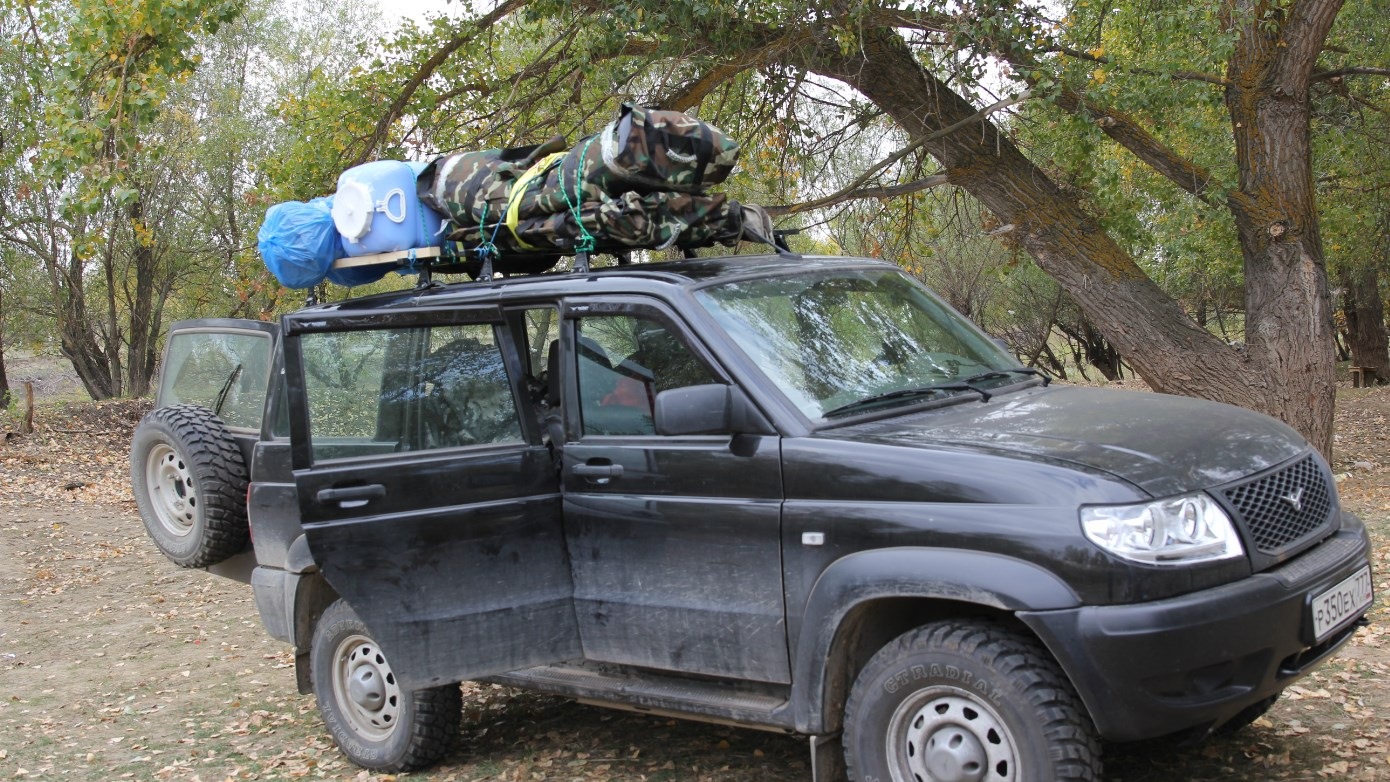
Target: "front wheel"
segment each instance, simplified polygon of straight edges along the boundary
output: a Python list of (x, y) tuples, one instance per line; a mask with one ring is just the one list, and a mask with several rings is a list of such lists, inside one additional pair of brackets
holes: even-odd
[(457, 684), (417, 690), (402, 689), (382, 651), (353, 610), (341, 599), (326, 609), (314, 631), (311, 650), (311, 671), (313, 687), (323, 720), (338, 747), (353, 763), (368, 769), (392, 772), (420, 769), (435, 762), (448, 752), (458, 735), (461, 718), (461, 690)]
[(987, 622), (954, 620), (933, 623), (902, 635), (875, 654), (856, 679), (845, 711), (844, 750), (850, 778), (858, 782), (1075, 782), (1100, 780), (1100, 750), (1095, 731), (1072, 687), (1044, 649), (1031, 639)]

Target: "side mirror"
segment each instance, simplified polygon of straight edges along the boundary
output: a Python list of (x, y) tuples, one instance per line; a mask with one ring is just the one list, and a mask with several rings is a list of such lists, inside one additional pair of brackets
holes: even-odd
[(656, 395), (654, 406), (654, 424), (657, 435), (677, 435), (724, 434), (743, 433), (770, 433), (771, 427), (752, 406), (742, 390), (734, 386), (719, 384), (706, 384), (662, 391)]

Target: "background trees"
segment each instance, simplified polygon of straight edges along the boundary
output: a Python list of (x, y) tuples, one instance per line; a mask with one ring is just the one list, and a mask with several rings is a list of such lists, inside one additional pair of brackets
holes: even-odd
[[(94, 394), (138, 391), (152, 366), (151, 346), (170, 305), (186, 312), (268, 315), (295, 299), (271, 285), (249, 249), (260, 212), (270, 200), (328, 193), (342, 168), (374, 157), (412, 157), (594, 133), (622, 99), (697, 111), (744, 142), (743, 167), (728, 189), (769, 206), (784, 225), (806, 228), (799, 245), (880, 254), (917, 272), (1030, 361), (1063, 373), (1078, 365), (1112, 378), (1132, 368), (1156, 389), (1232, 402), (1274, 413), (1329, 450), (1336, 329), (1357, 365), (1386, 367), (1381, 283), (1390, 213), (1383, 205), (1386, 164), (1386, 0), (1342, 8), (1340, 0), (1074, 0), (1062, 4), (1008, 0), (874, 2), (674, 0), (504, 0), (350, 44), (368, 18), (327, 0), (298, 19), (250, 4), (236, 25), (222, 25), (235, 10), (204, 0), (178, 5), (177, 35), (160, 36), (160, 55), (120, 48), (137, 27), (74, 4), (100, 22), (66, 73), (99, 73), (113, 54), (147, 70), (151, 105), (113, 101), (99, 79), (69, 93), (85, 112), (57, 135), (96, 151), (25, 209), (62, 216), (62, 233), (44, 245), (11, 228), (0, 239), (49, 272), (51, 316), (76, 322), (63, 342)], [(5, 28), (28, 48), (24, 94), (40, 97), (64, 81), (37, 53), (74, 42), (58, 26), (26, 25), (35, 10), (8, 0)], [(233, 284), (217, 293), (187, 284), (214, 269)], [(105, 309), (85, 301), (94, 289)]]

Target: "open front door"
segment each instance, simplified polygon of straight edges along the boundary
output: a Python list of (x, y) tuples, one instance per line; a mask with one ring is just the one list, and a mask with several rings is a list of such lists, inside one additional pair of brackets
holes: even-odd
[(557, 477), (532, 417), (517, 414), (524, 393), (520, 365), (497, 308), (377, 313), (313, 313), (286, 317), (285, 351), (295, 472), (302, 522), (313, 555), (330, 585), (355, 609), (386, 654), (398, 676), (412, 689), (580, 657), (570, 572), (561, 525)]

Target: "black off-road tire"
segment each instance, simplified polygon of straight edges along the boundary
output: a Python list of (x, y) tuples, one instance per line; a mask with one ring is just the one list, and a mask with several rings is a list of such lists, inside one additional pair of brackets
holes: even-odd
[(1004, 778), (1015, 782), (1096, 782), (1101, 779), (1100, 746), (1092, 724), (1073, 688), (1047, 652), (1035, 640), (986, 621), (951, 620), (932, 623), (900, 636), (877, 652), (857, 677), (846, 706), (843, 739), (849, 778), (857, 782), (996, 782)]
[(239, 448), (223, 421), (207, 408), (189, 403), (159, 408), (145, 415), (133, 434), (130, 460), (133, 492), (147, 533), (165, 556), (181, 567), (197, 568), (211, 566), (245, 549), (248, 539), (246, 500), (248, 473)]
[(311, 678), (320, 713), (338, 748), (355, 764), (376, 771), (397, 772), (414, 770), (429, 766), (447, 754), (458, 738), (461, 720), (461, 690), (458, 683), (411, 691), (399, 687), (387, 660), (351, 607), (339, 599), (324, 612), (315, 628), (311, 650)]

